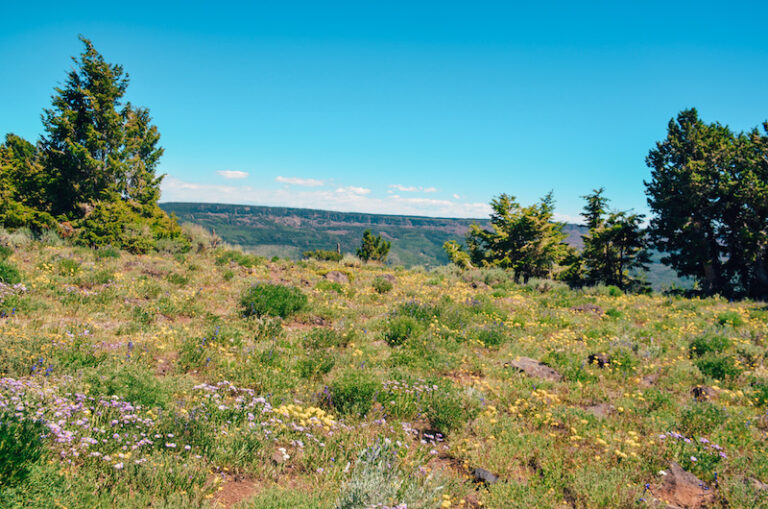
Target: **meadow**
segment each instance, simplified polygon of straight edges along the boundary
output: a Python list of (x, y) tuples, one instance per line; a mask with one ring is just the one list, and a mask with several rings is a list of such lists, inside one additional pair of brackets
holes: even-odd
[(768, 310), (765, 303), (653, 295), (626, 295), (613, 286), (574, 290), (558, 282), (537, 279), (518, 286), (504, 270), (410, 269), (362, 263), (348, 256), (341, 263), (262, 258), (227, 247), (210, 248), (201, 241), (193, 251), (134, 255), (110, 248), (93, 250), (50, 238), (37, 241), (19, 233), (3, 237), (10, 246), (3, 263), (19, 270), (0, 291), (0, 507), (51, 508), (108, 507), (358, 508), (665, 507), (676, 495), (667, 482), (676, 464), (700, 480), (700, 491), (687, 507), (768, 507), (768, 371), (766, 365)]

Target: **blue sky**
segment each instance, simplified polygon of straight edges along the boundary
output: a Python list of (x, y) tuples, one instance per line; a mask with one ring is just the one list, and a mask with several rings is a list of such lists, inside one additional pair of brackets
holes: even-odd
[(506, 191), (527, 205), (553, 189), (560, 218), (578, 218), (584, 193), (603, 185), (616, 208), (647, 212), (643, 183), (650, 173), (643, 160), (654, 142), (663, 138), (668, 120), (683, 108), (696, 106), (704, 120), (724, 123), (736, 130), (749, 129), (768, 119), (768, 2), (663, 2), (647, 1), (562, 3), (462, 2), (192, 2), (171, 4), (140, 2), (17, 2), (3, 6), (0, 52), (3, 56), (0, 84), (0, 135), (11, 131), (35, 141), (41, 133), (40, 114), (81, 48), (77, 34), (86, 35), (110, 62), (123, 64), (131, 77), (127, 99), (150, 109), (166, 150), (159, 171), (166, 173), (162, 201), (209, 201), (294, 206), (350, 211), (482, 218), (492, 197)]

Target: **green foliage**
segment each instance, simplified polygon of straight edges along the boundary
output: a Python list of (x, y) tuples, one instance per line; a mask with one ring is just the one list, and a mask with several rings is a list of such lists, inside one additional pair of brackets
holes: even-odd
[(472, 225), (467, 236), (467, 244), (472, 263), (479, 266), (495, 266), (513, 270), (516, 282), (522, 279), (526, 283), (530, 277), (545, 277), (550, 275), (554, 265), (564, 257), (567, 251), (566, 246), (563, 242), (566, 236), (563, 232), (564, 224), (553, 222), (554, 202), (551, 192), (537, 204), (522, 208), (511, 195), (503, 194), (491, 201), (493, 212), (490, 219), (492, 230), (485, 230), (476, 224)]
[(7, 246), (0, 244), (0, 261), (5, 260), (10, 257), (13, 253), (13, 249)]
[(28, 475), (31, 467), (42, 459), (46, 453), (42, 437), (48, 431), (42, 421), (27, 419), (20, 419), (7, 411), (2, 411), (0, 415), (0, 492), (9, 487), (23, 482)]
[(692, 341), (689, 347), (690, 356), (691, 358), (704, 356), (711, 353), (719, 354), (725, 351), (731, 345), (731, 341), (727, 338), (722, 336), (700, 336)]
[(343, 256), (340, 252), (329, 250), (324, 250), (319, 249), (311, 251), (305, 251), (302, 256), (307, 259), (313, 259), (321, 261), (333, 261), (337, 262), (341, 261)]
[(432, 428), (446, 435), (460, 430), (476, 416), (480, 409), (480, 402), (474, 397), (470, 395), (461, 393), (456, 390), (445, 388), (432, 393), (425, 410), (425, 414)]
[(88, 394), (95, 396), (117, 396), (125, 400), (148, 408), (159, 407), (164, 408), (168, 405), (170, 398), (167, 385), (154, 376), (152, 372), (145, 368), (134, 364), (112, 365), (107, 369), (89, 370), (85, 373), (83, 378), (88, 387)]
[(362, 260), (366, 262), (370, 261), (385, 262), (391, 246), (391, 243), (382, 238), (381, 234), (374, 236), (370, 230), (366, 230), (363, 234), (362, 242), (360, 247), (357, 251), (357, 256)]
[(650, 222), (651, 239), (658, 250), (667, 254), (663, 260), (680, 274), (697, 280), (703, 293), (768, 298), (768, 273), (765, 268), (768, 257), (768, 209), (764, 206), (768, 191), (768, 122), (764, 123), (762, 134), (757, 128), (747, 133), (734, 134), (729, 128), (718, 123), (707, 124), (700, 119), (695, 109), (681, 111), (668, 125), (667, 136), (649, 152), (646, 162), (651, 169), (651, 179), (646, 184), (649, 205), (655, 215)]
[(393, 286), (392, 282), (385, 278), (377, 276), (374, 280), (372, 285), (375, 291), (380, 294), (385, 294), (392, 290)]
[(443, 243), (443, 248), (451, 262), (462, 269), (468, 269), (473, 267), (471, 261), (470, 254), (464, 251), (463, 247), (457, 240), (451, 240)]
[(325, 348), (342, 347), (346, 346), (350, 340), (349, 334), (344, 334), (334, 329), (320, 327), (314, 329), (303, 338), (303, 344), (305, 348), (316, 350)]
[(720, 325), (730, 325), (734, 327), (738, 327), (743, 325), (744, 321), (740, 314), (735, 311), (728, 311), (718, 315), (717, 320)]
[(0, 260), (0, 282), (7, 284), (16, 284), (21, 282), (21, 275), (18, 269), (12, 264), (6, 260)]
[(94, 256), (97, 260), (116, 259), (120, 258), (120, 251), (114, 247), (110, 246), (106, 246), (94, 250)]
[(333, 355), (327, 352), (321, 352), (314, 352), (298, 361), (296, 366), (300, 376), (307, 379), (321, 376), (327, 374), (335, 366), (335, 359)]
[(261, 317), (270, 316), (285, 318), (300, 311), (305, 308), (308, 302), (307, 296), (302, 293), (300, 289), (293, 287), (269, 283), (259, 283), (250, 287), (243, 292), (240, 301), (241, 311), (244, 317), (253, 316)]
[(369, 371), (354, 369), (348, 369), (336, 377), (329, 386), (331, 405), (342, 415), (364, 417), (371, 409), (375, 401), (377, 392), (381, 390), (381, 384)]
[(243, 267), (250, 268), (264, 264), (264, 258), (254, 255), (248, 254), (238, 250), (224, 250), (216, 257), (216, 264), (221, 266), (229, 264), (233, 262), (238, 265)]
[(724, 380), (737, 378), (742, 373), (742, 368), (736, 364), (735, 358), (729, 356), (709, 354), (698, 359), (695, 363), (699, 370), (706, 376), (716, 380)]
[(640, 228), (645, 216), (638, 214), (631, 214), (627, 212), (607, 212), (607, 205), (609, 200), (603, 196), (604, 189), (600, 188), (584, 198), (588, 201), (582, 214), (589, 228), (589, 233), (583, 237), (584, 247), (581, 255), (571, 255), (567, 263), (571, 266), (563, 278), (574, 284), (595, 285), (599, 284), (614, 285), (622, 290), (643, 290), (646, 285), (643, 280), (631, 275), (639, 270), (647, 270), (647, 264), (651, 260), (646, 248), (645, 232)]
[(404, 344), (408, 339), (417, 335), (423, 330), (422, 326), (416, 318), (409, 316), (396, 316), (388, 319), (384, 335), (385, 341), (391, 346), (398, 346)]
[(315, 287), (320, 290), (325, 291), (331, 291), (339, 294), (343, 294), (343, 287), (341, 283), (324, 279), (322, 279), (316, 283)]

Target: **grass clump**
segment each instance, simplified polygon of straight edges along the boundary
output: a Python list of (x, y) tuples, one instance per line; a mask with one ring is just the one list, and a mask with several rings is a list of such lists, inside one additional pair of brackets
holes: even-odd
[(708, 354), (713, 353), (718, 354), (723, 352), (731, 345), (731, 341), (727, 338), (720, 336), (701, 336), (692, 341), (689, 347), (689, 353), (691, 358), (698, 357), (702, 357)]
[(31, 467), (42, 459), (45, 454), (44, 444), (41, 437), (46, 433), (47, 429), (41, 421), (25, 419), (20, 419), (7, 412), (2, 412), (0, 416), (0, 490), (20, 483), (25, 480)]
[(215, 264), (221, 266), (233, 263), (242, 267), (249, 268), (255, 267), (264, 263), (264, 258), (254, 255), (247, 254), (241, 251), (235, 250), (225, 250), (216, 257)]
[(285, 318), (302, 310), (307, 306), (308, 301), (307, 296), (302, 293), (300, 289), (293, 287), (269, 283), (258, 283), (244, 291), (240, 300), (241, 314), (246, 317), (254, 316), (259, 317), (269, 316)]

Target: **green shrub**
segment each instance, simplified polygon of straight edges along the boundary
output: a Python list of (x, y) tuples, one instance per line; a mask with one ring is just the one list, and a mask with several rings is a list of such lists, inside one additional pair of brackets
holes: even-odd
[(234, 278), (234, 273), (232, 270), (228, 269), (223, 272), (222, 276), (224, 280), (225, 281), (229, 282), (230, 281)]
[(255, 267), (264, 263), (264, 258), (254, 255), (247, 254), (236, 250), (223, 250), (217, 257), (215, 263), (220, 266), (229, 264), (229, 263), (233, 262), (240, 266), (248, 268)]
[(753, 384), (752, 389), (752, 397), (756, 405), (761, 406), (768, 406), (768, 380), (762, 380)]
[(432, 428), (446, 435), (454, 431), (460, 430), (471, 420), (476, 416), (480, 408), (480, 403), (477, 398), (462, 394), (452, 389), (442, 389), (432, 393), (429, 399), (425, 410), (425, 414)]
[(10, 257), (13, 253), (13, 249), (7, 246), (0, 244), (0, 261), (5, 260)]
[(81, 264), (77, 261), (73, 259), (69, 258), (61, 258), (58, 263), (58, 270), (59, 274), (67, 276), (68, 275), (75, 275), (79, 273), (81, 268)]
[(623, 313), (620, 311), (614, 308), (609, 308), (609, 309), (605, 311), (605, 315), (609, 317), (617, 319), (622, 317)]
[(181, 286), (185, 285), (189, 282), (189, 278), (183, 275), (176, 273), (172, 273), (165, 277), (167, 281), (173, 284)]
[(729, 356), (718, 356), (711, 354), (701, 358), (695, 363), (702, 374), (711, 378), (718, 380), (723, 380), (736, 378), (742, 373), (742, 368), (738, 366), (733, 358)]
[(355, 415), (363, 418), (370, 410), (374, 404), (377, 392), (382, 388), (380, 383), (370, 372), (354, 369), (349, 369), (333, 380), (329, 387), (331, 405), (342, 415)]
[(720, 336), (703, 336), (697, 338), (692, 341), (689, 347), (689, 352), (690, 358), (701, 357), (710, 353), (722, 353), (731, 345), (731, 341), (727, 338)]
[(346, 346), (349, 342), (349, 334), (343, 334), (334, 329), (320, 327), (312, 330), (303, 338), (303, 344), (305, 348), (315, 350), (325, 348), (329, 348), (342, 346)]
[(312, 352), (312, 354), (302, 359), (297, 362), (297, 369), (301, 378), (314, 378), (328, 373), (335, 366), (335, 360), (332, 355), (326, 352)]
[(83, 378), (88, 386), (87, 393), (95, 397), (117, 396), (125, 400), (148, 408), (157, 407), (165, 408), (170, 400), (170, 395), (167, 391), (167, 385), (157, 377), (147, 368), (133, 364), (121, 364), (112, 366), (105, 370), (102, 366), (98, 371), (87, 371)]
[(386, 329), (384, 333), (384, 338), (388, 345), (393, 346), (398, 346), (404, 344), (409, 338), (417, 336), (421, 332), (422, 326), (415, 318), (408, 316), (396, 316), (388, 320)]
[(387, 279), (379, 276), (375, 278), (372, 285), (376, 292), (380, 294), (384, 294), (392, 290), (393, 284)]
[(252, 286), (243, 292), (240, 302), (241, 310), (244, 317), (255, 316), (259, 317), (270, 316), (285, 318), (305, 308), (308, 302), (307, 296), (302, 293), (298, 288), (269, 283), (260, 283)]
[(7, 284), (18, 284), (21, 280), (21, 276), (19, 271), (14, 265), (9, 262), (4, 260), (0, 260), (0, 282)]
[(343, 294), (343, 288), (341, 283), (334, 281), (326, 280), (324, 279), (317, 282), (316, 288), (323, 291), (331, 291), (339, 294)]
[(742, 317), (738, 312), (734, 311), (728, 311), (718, 315), (717, 319), (719, 324), (724, 326), (729, 324), (734, 327), (738, 327), (743, 325), (744, 321)]
[(114, 247), (110, 246), (104, 246), (94, 251), (94, 255), (97, 260), (112, 258), (115, 259), (120, 258), (120, 250)]
[(21, 419), (9, 413), (3, 412), (0, 416), (0, 491), (7, 487), (16, 485), (23, 481), (27, 476), (31, 467), (42, 459), (45, 453), (45, 449), (42, 437), (48, 430), (41, 421)]
[(476, 338), (486, 347), (492, 348), (501, 346), (507, 340), (507, 332), (503, 324), (504, 323), (495, 323), (476, 330)]
[(678, 430), (683, 434), (693, 436), (710, 435), (724, 424), (728, 417), (726, 410), (716, 405), (709, 402), (694, 402), (681, 409), (679, 413), (677, 425)]
[(434, 318), (440, 316), (442, 310), (437, 306), (427, 303), (423, 303), (413, 300), (400, 304), (395, 312), (398, 315), (406, 317), (410, 317), (422, 323), (429, 323)]
[(338, 262), (342, 260), (343, 255), (337, 251), (316, 249), (312, 251), (305, 251), (302, 256), (306, 259), (313, 259), (321, 261), (331, 261)]

